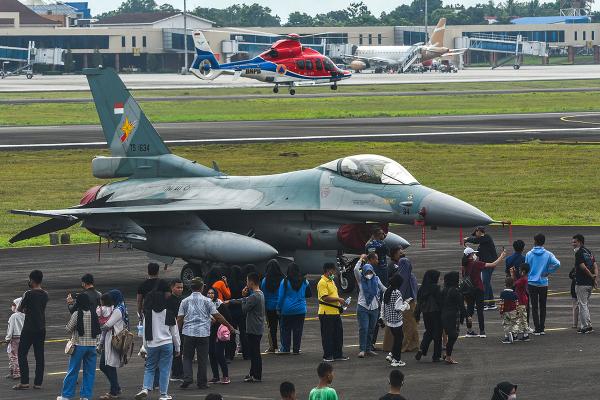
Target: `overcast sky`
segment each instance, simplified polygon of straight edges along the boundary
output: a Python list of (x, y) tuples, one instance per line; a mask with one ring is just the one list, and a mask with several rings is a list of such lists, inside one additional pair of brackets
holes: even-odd
[[(223, 8), (236, 3), (244, 3), (249, 4), (258, 3), (264, 6), (268, 6), (285, 21), (290, 13), (294, 11), (300, 11), (313, 15), (333, 10), (337, 10), (345, 8), (350, 4), (352, 0), (304, 0), (297, 2), (285, 0), (204, 0), (188, 0), (187, 5), (188, 9), (192, 9), (198, 6), (208, 7)], [(379, 16), (382, 11), (389, 12), (399, 5), (404, 4), (409, 4), (411, 0), (396, 1), (382, 0), (363, 0), (374, 15)], [(93, 15), (118, 8), (123, 0), (88, 0)], [(444, 2), (447, 4), (459, 3), (467, 6), (487, 2), (487, 0), (450, 0)], [(158, 4), (168, 3), (172, 4), (175, 8), (183, 9), (183, 0), (171, 0), (169, 1), (157, 0)], [(591, 6), (596, 10), (600, 8), (600, 0)]]

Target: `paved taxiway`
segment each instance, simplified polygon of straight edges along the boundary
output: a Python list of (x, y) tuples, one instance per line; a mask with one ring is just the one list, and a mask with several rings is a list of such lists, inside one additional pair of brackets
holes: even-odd
[[(567, 276), (574, 260), (569, 241), (573, 233), (580, 232), (586, 236), (586, 242), (592, 250), (600, 250), (600, 233), (597, 228), (570, 228), (564, 227), (542, 228), (513, 227), (514, 239), (523, 238), (530, 247), (533, 234), (541, 230), (547, 234), (547, 248), (555, 253), (564, 265), (551, 277), (546, 337), (534, 337), (531, 343), (500, 344), (502, 330), (497, 310), (485, 312), (487, 339), (460, 339), (456, 346), (454, 356), (461, 364), (453, 366), (434, 364), (426, 356), (418, 364), (410, 353), (403, 357), (408, 365), (402, 369), (406, 376), (403, 394), (410, 400), (451, 399), (480, 400), (490, 398), (493, 385), (507, 379), (519, 385), (518, 397), (534, 400), (592, 399), (598, 396), (598, 376), (600, 333), (577, 335), (571, 328), (571, 300), (568, 293), (570, 282)], [(42, 391), (15, 392), (9, 389), (13, 382), (0, 382), (0, 399), (54, 399), (59, 392), (68, 359), (63, 353), (65, 335), (63, 327), (69, 317), (63, 300), (67, 293), (79, 290), (79, 277), (87, 272), (94, 272), (98, 289), (103, 291), (115, 287), (124, 291), (130, 311), (134, 310), (135, 288), (144, 277), (147, 260), (143, 252), (103, 248), (100, 262), (97, 255), (98, 245), (0, 250), (0, 260), (3, 276), (0, 287), (0, 321), (6, 321), (10, 311), (10, 301), (25, 291), (27, 275), (31, 269), (40, 268), (45, 272), (45, 284), (51, 299), (47, 310), (48, 332), (46, 375)], [(240, 381), (247, 372), (248, 362), (237, 359), (230, 365), (232, 384), (225, 387), (217, 386), (212, 390), (221, 392), (228, 399), (277, 399), (278, 384), (284, 380), (293, 380), (298, 390), (298, 398), (306, 399), (308, 392), (317, 382), (315, 370), (321, 356), (318, 322), (314, 320), (316, 307), (314, 298), (309, 300), (309, 311), (304, 333), (301, 356), (263, 356), (264, 380), (262, 384), (245, 384)], [(386, 391), (388, 368), (381, 355), (357, 360), (357, 326), (355, 317), (350, 314), (344, 318), (345, 352), (352, 357), (350, 361), (336, 364), (334, 386), (344, 400), (369, 400), (377, 398)], [(445, 272), (458, 269), (462, 252), (459, 242), (459, 232), (455, 229), (428, 230), (428, 248), (420, 249), (420, 230), (413, 227), (397, 227), (393, 229), (413, 243), (408, 252), (414, 263), (416, 275), (420, 281), (426, 269), (437, 268)], [(118, 371), (125, 399), (134, 397), (142, 381), (143, 363), (135, 357), (131, 364)], [(489, 228), (497, 246), (509, 246), (508, 228)], [(175, 399), (200, 399), (208, 391), (181, 391), (171, 385), (171, 391)], [(107, 381), (99, 371), (94, 393), (98, 396), (107, 391)], [(594, 294), (592, 302), (592, 319), (597, 322), (600, 317), (600, 296)], [(503, 268), (499, 267), (493, 277), (494, 290), (498, 295), (503, 277)], [(168, 278), (177, 277), (182, 262), (178, 263), (160, 276)], [(6, 356), (0, 365), (0, 374), (7, 374), (7, 361)], [(263, 339), (263, 350), (268, 346)]]
[[(523, 66), (518, 70), (508, 67), (492, 70), (488, 68), (470, 68), (451, 74), (434, 72), (422, 74), (355, 74), (348, 80), (344, 81), (339, 85), (353, 84), (432, 83), (461, 82), (492, 82), (515, 81), (591, 79), (600, 79), (600, 68), (596, 65), (550, 66), (543, 66)], [(192, 75), (166, 74), (120, 74), (128, 89), (150, 89), (232, 87), (272, 86), (272, 84), (264, 84), (248, 78), (241, 78), (235, 79), (231, 76), (222, 76), (212, 81), (203, 81)], [(0, 92), (47, 91), (90, 90), (84, 75), (71, 75), (49, 76), (36, 75), (33, 79), (27, 80), (25, 76), (9, 77), (0, 81)]]
[[(421, 141), (435, 143), (460, 143), (465, 144), (504, 143), (534, 140), (574, 142), (600, 142), (600, 113), (585, 113), (544, 113), (418, 117), (294, 120), (169, 123), (156, 124), (157, 130), (169, 145), (192, 145), (196, 144), (295, 141), (353, 140), (358, 141)], [(106, 146), (100, 125), (64, 126), (0, 127), (0, 150), (101, 147)]]

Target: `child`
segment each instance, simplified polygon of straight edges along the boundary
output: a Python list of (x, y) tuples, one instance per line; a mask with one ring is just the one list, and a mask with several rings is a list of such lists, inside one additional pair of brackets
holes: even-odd
[[(101, 296), (101, 306), (96, 307), (96, 312), (98, 316), (98, 320), (100, 327), (106, 324), (112, 314), (114, 308), (113, 305), (113, 301), (111, 295), (108, 293), (106, 293)], [(107, 331), (102, 331), (99, 341), (98, 347), (100, 353), (103, 348), (106, 334)]]
[(505, 288), (500, 295), (501, 303), (500, 308), (500, 312), (502, 319), (502, 324), (505, 336), (505, 337), (502, 343), (508, 344), (512, 344), (514, 339), (513, 333), (516, 333), (516, 324), (517, 314), (516, 310), (518, 301), (517, 295), (513, 291), (514, 282), (512, 278), (509, 277), (505, 279)]
[(15, 380), (20, 379), (20, 371), (18, 361), (18, 352), (20, 337), (24, 322), (25, 314), (17, 311), (22, 299), (21, 297), (13, 300), (11, 308), (13, 313), (10, 317), (8, 323), (8, 327), (5, 339), (5, 343), (8, 343), (7, 352), (9, 356), (9, 374), (5, 377)]
[(529, 298), (528, 293), (528, 276), (530, 269), (529, 264), (524, 263), (519, 266), (520, 277), (517, 277), (517, 272), (514, 267), (510, 270), (512, 278), (514, 281), (516, 295), (518, 299), (518, 304), (516, 309), (517, 319), (516, 323), (517, 333), (521, 333), (521, 341), (529, 341), (529, 328), (527, 319)]
[(338, 396), (336, 391), (329, 386), (333, 381), (334, 376), (333, 371), (333, 365), (327, 362), (321, 362), (318, 366), (317, 371), (320, 381), (318, 386), (312, 389), (309, 395), (309, 400), (338, 400)]
[(525, 262), (525, 258), (523, 252), (525, 247), (525, 243), (521, 240), (517, 240), (513, 242), (513, 247), (514, 251), (512, 255), (506, 258), (505, 263), (505, 267), (506, 277), (510, 277), (511, 273), (510, 272), (511, 268), (515, 268), (517, 275), (520, 276), (519, 266)]
[(293, 383), (286, 381), (285, 381), (280, 384), (280, 392), (281, 400), (296, 400), (296, 396), (295, 387)]
[[(389, 281), (390, 286), (384, 293), (381, 314), (386, 326), (390, 329), (393, 336), (393, 344), (391, 356), (386, 357), (392, 367), (402, 367), (406, 365), (401, 359), (401, 353), (403, 338), (403, 311), (410, 309), (409, 303), (403, 300), (400, 289), (404, 280), (399, 274), (394, 274)], [(413, 299), (406, 299), (409, 301)]]

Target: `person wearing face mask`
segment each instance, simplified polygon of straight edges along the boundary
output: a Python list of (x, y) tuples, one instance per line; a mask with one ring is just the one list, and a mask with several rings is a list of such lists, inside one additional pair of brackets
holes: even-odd
[(323, 351), (323, 361), (327, 362), (348, 360), (349, 358), (343, 355), (343, 328), (340, 313), (341, 308), (345, 303), (344, 299), (339, 297), (337, 287), (334, 281), (337, 268), (334, 263), (325, 263), (323, 267), (323, 274), (317, 285), (317, 295), (319, 304), (318, 313)]
[(498, 383), (494, 389), (493, 394), (491, 400), (517, 400), (516, 392), (517, 394), (517, 387), (518, 386), (506, 381), (504, 382)]
[[(463, 251), (462, 268), (462, 277), (469, 277), (473, 285), (472, 292), (464, 296), (467, 303), (467, 330), (466, 337), (479, 337), (486, 338), (484, 319), (484, 287), (481, 276), (481, 272), (486, 269), (493, 269), (504, 259), (507, 251), (503, 250), (500, 256), (493, 262), (487, 262), (479, 261), (477, 255), (478, 252), (467, 246)], [(472, 318), (476, 307), (477, 311), (477, 315), (480, 332), (478, 336), (472, 329)]]
[(374, 266), (378, 264), (378, 258), (377, 253), (369, 253), (368, 255), (362, 254), (354, 269), (354, 274), (358, 284), (359, 295), (358, 293), (357, 316), (359, 327), (359, 352), (358, 357), (363, 358), (367, 355), (377, 355), (370, 347), (376, 323), (379, 317), (380, 297), (386, 288), (375, 273)]

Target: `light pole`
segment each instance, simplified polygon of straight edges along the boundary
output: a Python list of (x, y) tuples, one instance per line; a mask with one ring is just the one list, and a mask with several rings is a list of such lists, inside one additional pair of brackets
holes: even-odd
[(428, 43), (428, 4), (427, 0), (425, 0), (425, 8), (424, 6), (425, 12), (425, 43)]
[(182, 70), (182, 74), (187, 74), (188, 70), (188, 58), (187, 37), (187, 2), (188, 1), (184, 0), (183, 14), (184, 28), (184, 66)]

